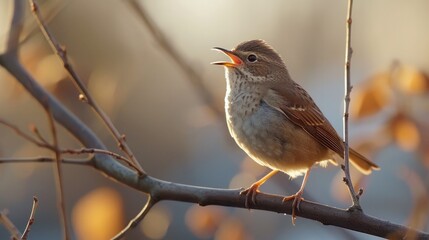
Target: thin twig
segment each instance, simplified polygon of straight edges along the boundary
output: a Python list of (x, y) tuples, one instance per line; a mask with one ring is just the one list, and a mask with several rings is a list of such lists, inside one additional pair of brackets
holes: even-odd
[(156, 41), (159, 45), (171, 58), (187, 76), (188, 81), (190, 82), (195, 91), (200, 97), (209, 107), (215, 114), (219, 118), (223, 118), (224, 114), (220, 109), (216, 106), (214, 98), (208, 89), (204, 84), (204, 79), (186, 62), (188, 62), (171, 43), (168, 39), (159, 28), (146, 12), (144, 8), (137, 1), (133, 0), (126, 1), (131, 5), (132, 9), (136, 12), (151, 34)]
[[(40, 142), (29, 135), (25, 133), (16, 126), (0, 118), (0, 123), (10, 128), (15, 131), (18, 135), (39, 147), (46, 148), (56, 152), (55, 146), (50, 144), (42, 137), (40, 133), (34, 125), (31, 129), (42, 142)], [(110, 151), (102, 149), (88, 148), (83, 148), (79, 149), (65, 149), (59, 150), (61, 152), (59, 153), (77, 154), (89, 153), (90, 154), (97, 153), (102, 154), (109, 155), (113, 157), (126, 163), (130, 167), (142, 175), (143, 173), (139, 171), (141, 170), (136, 168), (132, 161), (120, 155)], [(36, 161), (43, 161), (43, 159), (33, 160)]]
[(349, 189), (353, 204), (350, 210), (362, 210), (361, 205), (360, 207), (359, 199), (355, 192), (350, 174), (349, 163), (349, 148), (348, 129), (349, 107), (350, 99), (350, 95), (352, 88), (350, 78), (350, 69), (352, 53), (351, 42), (351, 34), (352, 14), (352, 10), (353, 0), (348, 0), (348, 5), (346, 25), (346, 42), (345, 65), (345, 87), (344, 110), (343, 124), (344, 146), (344, 156), (345, 164), (343, 169), (345, 174), (345, 182)]
[[(51, 150), (55, 152), (57, 151), (55, 146), (48, 143), (47, 140), (42, 137), (39, 132), (35, 126), (32, 127), (32, 130), (36, 135), (42, 142), (40, 142), (29, 135), (25, 133), (16, 126), (0, 118), (0, 123), (10, 128), (16, 132), (20, 136), (37, 146)], [(133, 165), (132, 161), (120, 155), (110, 151), (101, 149), (89, 148), (82, 148), (80, 149), (60, 149), (59, 151), (60, 153), (77, 154), (93, 154), (95, 153), (109, 155), (113, 157), (126, 163), (130, 167), (134, 169), (135, 171), (139, 172), (140, 170)], [(26, 159), (27, 162), (32, 160), (32, 162), (39, 161), (39, 162), (48, 161), (48, 159), (40, 158), (35, 158), (31, 159)], [(10, 158), (7, 162), (14, 162)], [(0, 163), (6, 162), (6, 160), (0, 161)], [(67, 162), (71, 164), (71, 161)]]
[(6, 210), (2, 210), (1, 212), (0, 210), (0, 223), (4, 225), (5, 227), (9, 232), (11, 236), (11, 239), (16, 240), (20, 239), (21, 234), (19, 230), (18, 229), (8, 217), (7, 215), (7, 211)]
[(90, 148), (83, 148), (79, 149), (65, 149), (61, 150), (60, 149), (61, 153), (75, 154), (84, 154), (88, 153), (93, 154), (95, 153), (109, 155), (115, 158), (124, 162), (130, 167), (139, 172), (140, 170), (135, 168), (135, 167), (130, 160), (118, 154), (107, 150)]
[(13, 130), (17, 135), (34, 144), (37, 146), (44, 148), (49, 148), (49, 145), (42, 142), (40, 142), (28, 134), (27, 134), (21, 130), (16, 126), (3, 119), (0, 118), (0, 124), (2, 124)]
[(114, 237), (113, 236), (112, 240), (118, 240), (123, 238), (127, 232), (136, 227), (147, 214), (150, 210), (157, 202), (155, 199), (149, 196), (149, 197), (145, 205), (142, 209), (138, 214), (137, 216), (136, 216), (131, 220), (130, 221), (126, 227)]
[(47, 145), (49, 145), (48, 141), (43, 137), (38, 129), (35, 125), (32, 125), (31, 124), (30, 129), (36, 136), (41, 142)]
[(33, 224), (35, 220), (35, 215), (38, 205), (38, 198), (35, 196), (33, 196), (33, 203), (31, 213), (24, 231), (21, 238), (22, 240), (26, 240), (30, 231), (31, 227)]
[(138, 173), (143, 178), (146, 174), (138, 161), (135, 157), (125, 140), (125, 135), (119, 133), (119, 132), (105, 112), (101, 109), (84, 84), (82, 80), (74, 69), (72, 65), (68, 60), (67, 53), (64, 47), (61, 47), (56, 39), (49, 31), (40, 13), (37, 3), (33, 0), (29, 0), (31, 7), (31, 9), (37, 21), (40, 28), (53, 50), (58, 56), (63, 63), (64, 67), (81, 93), (80, 99), (84, 100), (96, 113), (104, 123), (107, 127), (117, 142), (119, 149), (123, 151), (127, 155), (129, 159), (131, 159), (135, 169), (139, 169)]
[(51, 112), (49, 108), (45, 108), (48, 116), (48, 120), (52, 134), (53, 141), (53, 145), (55, 152), (55, 174), (57, 191), (57, 198), (60, 216), (63, 226), (63, 235), (66, 240), (70, 239), (70, 233), (69, 231), (65, 205), (64, 186), (62, 173), (61, 158), (61, 152), (59, 148), (58, 138), (56, 129), (55, 125), (55, 121)]
[[(45, 14), (44, 18), (46, 23), (48, 24), (60, 14), (63, 10), (69, 6), (71, 2), (69, 1), (46, 1), (41, 4), (41, 7), (45, 10)], [(39, 29), (38, 24), (31, 20), (26, 20), (26, 22), (24, 23), (26, 27), (26, 31), (23, 31), (21, 35), (19, 45), (25, 44), (28, 40), (32, 38), (35, 34), (39, 32), (38, 29)], [(23, 2), (25, 1), (20, 1)]]
[[(15, 164), (24, 163), (36, 163), (53, 162), (57, 160), (55, 158), (42, 156), (40, 157), (22, 157), (4, 158), (0, 158), (0, 164), (4, 164), (11, 163)], [(82, 165), (93, 166), (94, 165), (93, 161), (93, 157), (85, 159), (62, 159), (62, 163), (66, 164)]]

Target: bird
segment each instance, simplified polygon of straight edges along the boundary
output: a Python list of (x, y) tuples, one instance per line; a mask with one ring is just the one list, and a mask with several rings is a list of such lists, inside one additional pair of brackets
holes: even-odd
[[(242, 42), (231, 50), (218, 47), (212, 48), (227, 55), (231, 61), (218, 61), (211, 64), (223, 66), (225, 70), (226, 86), (225, 105), (226, 121), (230, 134), (240, 148), (252, 159), (260, 165), (268, 167), (271, 171), (266, 175), (239, 194), (245, 195), (245, 205), (247, 209), (252, 204), (256, 204), (256, 195), (259, 191), (260, 186), (277, 173), (284, 172), (292, 178), (304, 175), (300, 189), (293, 195), (284, 197), (283, 201), (293, 200), (292, 209), (292, 221), (295, 225), (296, 215), (311, 168), (316, 164), (326, 166), (329, 161), (335, 165), (343, 162), (345, 145), (342, 139), (305, 89), (292, 79), (283, 60), (276, 50), (263, 40), (258, 39)], [(373, 170), (379, 170), (378, 166), (353, 149), (349, 148), (350, 162), (360, 171), (365, 174), (369, 174)]]

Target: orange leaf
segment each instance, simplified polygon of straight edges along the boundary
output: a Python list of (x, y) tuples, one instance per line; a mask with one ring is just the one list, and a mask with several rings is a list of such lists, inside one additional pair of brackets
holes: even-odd
[(368, 86), (358, 89), (354, 93), (353, 100), (351, 101), (351, 105), (350, 112), (352, 117), (357, 118), (362, 118), (370, 116), (377, 113), (382, 110), (385, 106), (389, 104), (391, 100), (391, 94), (389, 84), (389, 80), (390, 78), (388, 73), (380, 73), (371, 78)]
[(410, 95), (419, 94), (426, 92), (429, 88), (429, 80), (427, 75), (415, 68), (410, 66), (402, 65), (394, 72), (395, 85), (399, 90), (405, 93)]
[(399, 147), (404, 150), (409, 151), (416, 150), (420, 142), (420, 134), (417, 126), (414, 121), (402, 114), (398, 114), (398, 115), (392, 118), (389, 126), (391, 131), (392, 136)]

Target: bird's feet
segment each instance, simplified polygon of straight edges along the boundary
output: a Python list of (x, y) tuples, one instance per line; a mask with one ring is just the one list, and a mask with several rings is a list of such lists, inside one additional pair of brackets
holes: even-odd
[(285, 197), (283, 198), (283, 202), (289, 201), (293, 199), (292, 208), (292, 224), (295, 225), (296, 215), (296, 211), (300, 211), (300, 204), (303, 199), (302, 197), (303, 191), (302, 192), (301, 190), (296, 193), (290, 196)]
[(250, 204), (255, 205), (256, 203), (256, 195), (259, 191), (260, 184), (256, 183), (255, 183), (250, 186), (250, 187), (246, 189), (241, 191), (240, 194), (241, 195), (245, 195), (245, 207), (249, 209), (250, 209)]

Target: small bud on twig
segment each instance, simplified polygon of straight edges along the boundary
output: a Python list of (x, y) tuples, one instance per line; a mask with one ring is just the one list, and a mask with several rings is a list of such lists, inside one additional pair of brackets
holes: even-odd
[(85, 103), (89, 102), (88, 101), (88, 100), (85, 95), (81, 93), (80, 95), (79, 93), (79, 100)]

